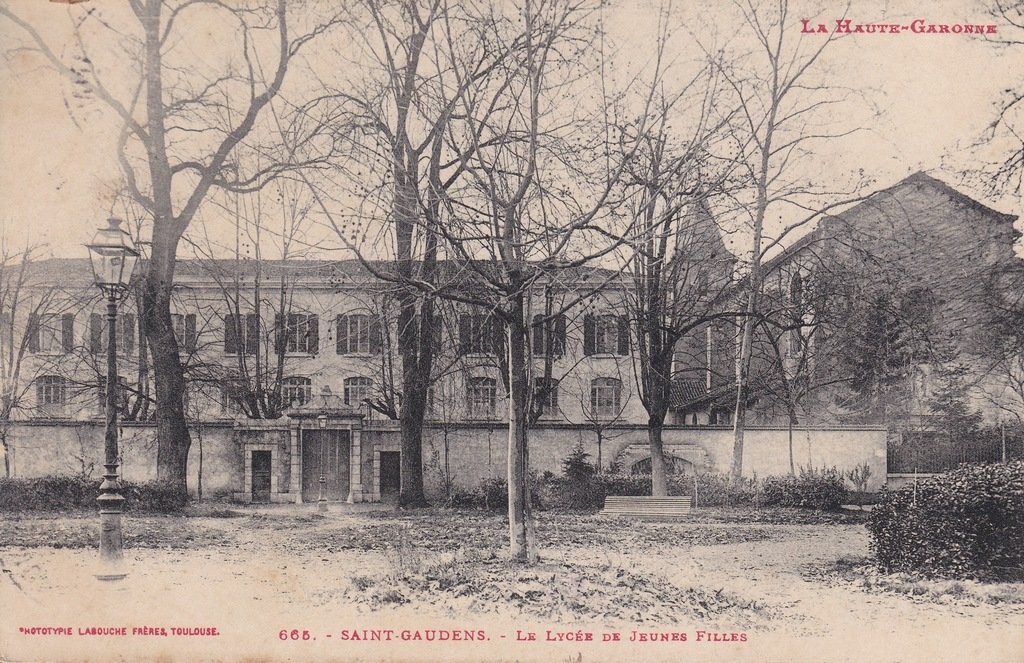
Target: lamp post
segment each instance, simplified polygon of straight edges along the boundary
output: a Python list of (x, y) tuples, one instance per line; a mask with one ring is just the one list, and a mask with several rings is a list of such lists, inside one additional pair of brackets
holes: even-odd
[(117, 305), (127, 290), (131, 276), (139, 257), (139, 253), (130, 235), (120, 228), (121, 219), (109, 218), (107, 227), (98, 230), (88, 247), (95, 282), (107, 299), (107, 330), (108, 334), (105, 406), (105, 472), (98, 499), (101, 523), (100, 544), (100, 572), (95, 575), (99, 580), (120, 580), (126, 576), (123, 561), (123, 544), (121, 523), (124, 499), (119, 481), (117, 403), (119, 389), (116, 352), (116, 333)]
[(327, 422), (327, 416), (321, 413), (317, 418), (319, 430), (320, 444), (320, 468), (319, 485), (318, 512), (322, 513), (328, 510), (326, 500), (324, 496), (324, 489), (326, 481), (324, 470), (324, 440), (326, 432)]

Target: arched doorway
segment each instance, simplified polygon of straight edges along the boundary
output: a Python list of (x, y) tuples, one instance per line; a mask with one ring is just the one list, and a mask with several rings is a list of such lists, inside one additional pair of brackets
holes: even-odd
[[(666, 469), (669, 474), (694, 474), (694, 468), (692, 463), (684, 459), (669, 455), (665, 456)], [(652, 470), (652, 461), (649, 456), (633, 463), (630, 470), (632, 474), (650, 474)]]

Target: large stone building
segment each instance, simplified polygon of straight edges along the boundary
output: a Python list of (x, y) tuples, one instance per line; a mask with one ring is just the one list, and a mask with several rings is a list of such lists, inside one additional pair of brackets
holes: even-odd
[[(1015, 263), (1013, 217), (996, 212), (921, 173), (871, 196), (821, 224), (765, 265), (766, 276), (743, 472), (762, 476), (788, 472), (791, 466), (871, 467), (874, 488), (903, 460), (894, 454), (907, 430), (934, 428), (933, 397), (959, 380), (970, 408), (994, 414), (992, 357), (983, 341), (993, 276)], [(304, 501), (317, 498), (322, 467), (328, 499), (383, 500), (398, 489), (400, 378), (393, 291), (373, 273), (388, 266), (346, 261), (182, 260), (176, 272), (173, 320), (189, 386), (183, 397), (192, 428), (189, 489), (249, 501)], [(8, 419), (1, 427), (6, 470), (15, 477), (57, 472), (99, 475), (103, 358), (106, 343), (101, 302), (84, 258), (33, 263), (18, 280), (21, 298), (2, 300), (2, 374)], [(540, 281), (529, 299), (538, 331), (530, 340), (536, 400), (530, 440), (532, 470), (559, 473), (562, 461), (578, 443), (605, 467), (648, 468), (646, 414), (637, 394), (635, 339), (620, 280), (604, 269), (563, 271), (557, 280)], [(442, 303), (423, 454), (427, 488), (435, 495), (505, 474), (507, 434), (500, 328), (488, 310)], [(731, 463), (735, 321), (727, 318), (697, 327), (678, 346), (674, 409), (663, 437), (673, 466), (686, 471), (727, 472)], [(133, 301), (124, 304), (119, 327), (123, 472), (126, 479), (143, 480), (155, 477), (152, 379)], [(703, 244), (731, 266), (719, 237)], [(460, 282), (459, 273), (446, 273), (445, 281)]]
[[(191, 491), (249, 501), (307, 501), (318, 497), (322, 467), (327, 499), (361, 501), (387, 499), (399, 486), (399, 363), (392, 292), (388, 284), (358, 262), (182, 260), (176, 272), (173, 319), (189, 387), (184, 397), (192, 429), (189, 484)], [(604, 467), (640, 468), (649, 463), (645, 412), (637, 396), (630, 320), (612, 272), (596, 269), (563, 273), (557, 282), (540, 282), (532, 295), (534, 320), (540, 324), (531, 341), (536, 402), (530, 440), (532, 470), (559, 473), (562, 461), (578, 443)], [(10, 350), (25, 350), (11, 422), (4, 428), (5, 456), (11, 475), (24, 476), (53, 472), (99, 474), (103, 356), (106, 345), (100, 301), (91, 284), (88, 263), (83, 260), (50, 260), (34, 265), (25, 305), (13, 312)], [(434, 378), (429, 393), (423, 464), (428, 491), (436, 495), (505, 474), (507, 400), (502, 378), (503, 348), (498, 326), (488, 311), (442, 303)], [(123, 475), (130, 480), (153, 479), (155, 472), (155, 430), (152, 424), (152, 381), (133, 301), (126, 300), (119, 324)], [(731, 428), (681, 418), (665, 430), (666, 450), (678, 470), (726, 473), (731, 463)], [(866, 462), (875, 465), (876, 482), (884, 480), (884, 434), (873, 426), (805, 430), (809, 464), (850, 468)], [(763, 476), (787, 471), (785, 430), (770, 426), (749, 431), (745, 471)]]
[[(1019, 364), (1020, 357), (1006, 356), (1006, 347), (992, 341), (1007, 284), (1004, 275), (1019, 272), (1021, 260), (1013, 251), (1020, 234), (1013, 227), (1017, 217), (992, 210), (934, 178), (919, 172), (838, 214), (823, 219), (818, 227), (765, 264), (765, 296), (762, 308), (773, 316), (760, 329), (755, 376), (756, 422), (784, 422), (791, 416), (802, 425), (822, 422), (875, 423), (889, 429), (889, 473), (941, 470), (963, 460), (999, 460), (1003, 451), (994, 439), (972, 449), (975, 440), (950, 438), (980, 436), (976, 428), (1006, 426), (1008, 419), (1019, 423), (1024, 406), (1023, 394), (1007, 388), (1006, 362)], [(1020, 450), (1019, 432), (1014, 433), (1010, 451)], [(968, 424), (973, 435), (963, 435)]]

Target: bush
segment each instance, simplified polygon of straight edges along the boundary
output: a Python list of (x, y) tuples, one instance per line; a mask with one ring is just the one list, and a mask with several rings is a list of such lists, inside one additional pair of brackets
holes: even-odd
[[(758, 482), (754, 479), (742, 479), (739, 484), (734, 484), (729, 475), (710, 473), (696, 474), (696, 506), (724, 506), (747, 505), (756, 503), (758, 498)], [(669, 494), (694, 497), (694, 475), (674, 475), (669, 478)]]
[(96, 507), (99, 481), (79, 476), (63, 475), (53, 475), (29, 479), (15, 478), (0, 479), (0, 507), (9, 511), (64, 510), (88, 507)]
[(843, 475), (834, 467), (830, 469), (823, 468), (820, 470), (801, 468), (798, 476), (787, 475), (765, 477), (761, 487), (761, 505), (772, 506), (795, 507), (834, 511), (840, 508), (847, 496)]
[(156, 513), (178, 513), (189, 503), (187, 497), (179, 493), (171, 484), (159, 482), (145, 482), (140, 484), (124, 483), (124, 494), (127, 499), (126, 506), (129, 511), (138, 511)]
[(1018, 579), (1024, 574), (1024, 461), (1014, 461), (1006, 464), (967, 465), (912, 486), (893, 491), (883, 491), (869, 518), (868, 527), (871, 537), (871, 548), (878, 566), (885, 572), (915, 572), (922, 575), (953, 578)]
[[(99, 494), (100, 479), (66, 475), (52, 475), (35, 478), (10, 478), (0, 479), (0, 508), (9, 511), (63, 511), (86, 508), (91, 509), (97, 508), (96, 498)], [(187, 505), (187, 498), (180, 496), (170, 485), (154, 482), (139, 483), (122, 482), (122, 493), (126, 499), (125, 506), (127, 511), (162, 513), (173, 513), (181, 511)]]
[[(474, 490), (468, 492), (460, 489), (454, 489), (448, 503), (451, 507), (462, 508), (475, 508), (496, 511), (507, 509), (508, 501), (508, 491), (506, 479), (501, 478), (491, 478), (482, 480)], [(537, 489), (537, 478), (531, 477), (529, 481), (531, 489), (531, 500), (533, 508), (540, 508), (541, 502)]]

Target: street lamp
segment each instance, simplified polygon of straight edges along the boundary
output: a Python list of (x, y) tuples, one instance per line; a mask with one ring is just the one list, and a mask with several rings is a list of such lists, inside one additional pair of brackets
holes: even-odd
[(326, 481), (324, 470), (324, 441), (327, 425), (327, 418), (326, 414), (320, 414), (317, 418), (318, 425), (320, 433), (320, 468), (319, 485), (318, 512), (322, 513), (328, 510), (326, 500), (324, 496), (324, 488)]
[(124, 501), (118, 474), (118, 434), (117, 421), (118, 377), (116, 353), (116, 323), (118, 302), (124, 295), (139, 256), (135, 243), (127, 232), (120, 228), (121, 219), (109, 218), (107, 227), (98, 230), (88, 247), (95, 282), (107, 299), (107, 330), (108, 334), (105, 406), (105, 472), (98, 499), (101, 520), (100, 551), (101, 568), (96, 577), (101, 580), (119, 580), (126, 576), (123, 561), (123, 545), (121, 521)]

